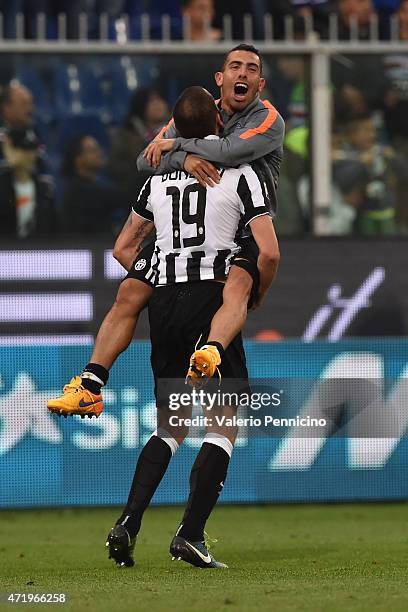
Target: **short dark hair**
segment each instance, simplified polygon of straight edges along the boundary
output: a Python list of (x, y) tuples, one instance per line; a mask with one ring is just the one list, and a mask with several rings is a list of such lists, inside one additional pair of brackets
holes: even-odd
[(260, 72), (262, 76), (263, 65), (262, 58), (258, 49), (250, 44), (242, 43), (229, 50), (225, 56), (223, 61), (222, 70), (224, 70), (230, 54), (235, 51), (244, 51), (253, 53), (258, 56), (260, 63)]
[(147, 107), (152, 97), (161, 97), (167, 102), (164, 94), (159, 87), (148, 87), (146, 88), (137, 88), (131, 97), (129, 104), (128, 111), (123, 124), (126, 127), (133, 127), (133, 120), (137, 118), (144, 122), (145, 122), (145, 115)]
[(187, 138), (203, 138), (215, 132), (216, 128), (217, 109), (212, 95), (205, 89), (199, 86), (193, 86), (184, 90), (176, 102), (173, 112), (173, 116), (176, 128), (182, 137)]

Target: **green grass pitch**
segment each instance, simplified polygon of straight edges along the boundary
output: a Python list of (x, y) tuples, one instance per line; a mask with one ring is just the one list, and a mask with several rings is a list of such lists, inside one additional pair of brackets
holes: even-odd
[[(217, 507), (208, 525), (210, 536), (218, 539), (212, 550), (219, 559), (229, 564), (230, 570), (200, 570), (181, 562), (171, 561), (168, 546), (182, 513), (181, 508), (153, 508), (147, 511), (136, 549), (136, 566), (130, 569), (117, 567), (108, 559), (104, 544), (106, 535), (118, 513), (114, 508), (97, 509), (0, 511), (0, 591), (44, 593), (67, 592), (69, 603), (57, 609), (80, 611), (202, 611), (310, 611), (380, 611), (395, 612), (408, 610), (407, 566), (408, 552), (407, 506), (403, 504), (348, 505), (233, 507)], [(33, 610), (56, 609), (54, 604), (42, 605), (29, 606)], [(28, 606), (3, 605), (2, 610), (24, 609)]]

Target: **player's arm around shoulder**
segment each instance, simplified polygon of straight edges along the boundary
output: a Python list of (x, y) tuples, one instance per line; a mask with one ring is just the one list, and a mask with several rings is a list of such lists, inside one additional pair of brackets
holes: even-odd
[(259, 101), (258, 105), (248, 115), (244, 116), (231, 133), (216, 140), (176, 138), (173, 149), (177, 151), (184, 151), (225, 167), (235, 167), (245, 163), (249, 163), (266, 155), (272, 151), (283, 147), (284, 133), (284, 120), (272, 104), (266, 101)]
[[(175, 137), (177, 137), (177, 131), (175, 127), (173, 119), (170, 119), (169, 123), (159, 132), (155, 138), (139, 155), (136, 162), (138, 171), (142, 172), (146, 172), (153, 175), (156, 174), (160, 175), (172, 172), (178, 170), (183, 170), (186, 157), (186, 153), (181, 151), (172, 151)], [(165, 140), (169, 141), (166, 146)]]

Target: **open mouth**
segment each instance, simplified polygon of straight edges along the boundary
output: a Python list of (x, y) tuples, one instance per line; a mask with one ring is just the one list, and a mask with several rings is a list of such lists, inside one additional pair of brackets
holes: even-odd
[(234, 84), (234, 93), (236, 97), (241, 98), (245, 97), (248, 91), (248, 86), (246, 83), (238, 82)]

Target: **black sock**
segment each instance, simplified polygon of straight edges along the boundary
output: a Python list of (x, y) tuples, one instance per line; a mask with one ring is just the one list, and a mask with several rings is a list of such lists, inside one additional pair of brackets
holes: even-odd
[(139, 531), (143, 514), (155, 492), (166, 471), (172, 455), (169, 445), (162, 439), (157, 436), (152, 436), (142, 450), (139, 456), (127, 504), (121, 516), (118, 520), (116, 524), (123, 523), (131, 537), (134, 537)]
[(107, 383), (109, 376), (109, 371), (102, 366), (98, 364), (94, 363), (89, 363), (84, 369), (83, 373), (88, 372), (93, 374), (103, 381), (103, 385), (97, 381), (87, 377), (81, 377), (83, 387), (95, 394), (99, 394), (101, 390), (101, 387)]
[(220, 343), (216, 341), (210, 341), (205, 344), (207, 345), (211, 345), (216, 347), (217, 348), (220, 355), (221, 359), (223, 359), (225, 351), (221, 343)]
[(186, 509), (181, 524), (181, 528), (178, 532), (178, 535), (191, 541), (203, 541), (205, 524), (217, 501), (225, 480), (230, 459), (228, 453), (220, 447), (213, 444), (204, 442), (197, 456), (190, 475), (190, 493)]

